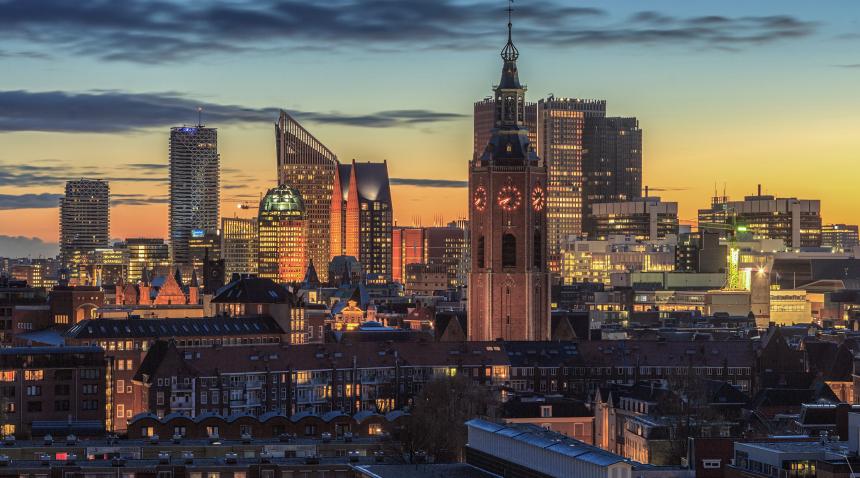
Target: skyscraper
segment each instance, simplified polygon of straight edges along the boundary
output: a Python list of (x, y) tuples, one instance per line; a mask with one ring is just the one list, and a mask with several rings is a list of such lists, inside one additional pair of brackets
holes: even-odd
[(341, 253), (337, 254), (355, 257), (360, 262), (365, 279), (369, 282), (386, 282), (392, 280), (392, 238), (393, 212), (387, 166), (386, 162), (378, 163), (353, 161), (350, 166), (341, 165), (337, 170), (331, 209), (331, 228), (332, 240), (335, 244), (342, 239)]
[(550, 332), (549, 276), (546, 261), (546, 194), (547, 168), (530, 143), (526, 122), (525, 88), (519, 82), (517, 67), (518, 52), (511, 39), (511, 24), (509, 20), (507, 43), (501, 53), (503, 64), (501, 79), (495, 91), (495, 117), (492, 135), (481, 153), (475, 155), (470, 165), (469, 182), (472, 265), (469, 283), (468, 337), (472, 340), (547, 340)]
[(583, 219), (583, 150), (585, 122), (588, 118), (605, 116), (606, 102), (602, 100), (585, 100), (569, 98), (556, 98), (551, 96), (538, 102), (536, 127), (537, 131), (537, 153), (547, 166), (547, 231), (548, 263), (551, 270), (559, 272), (561, 255), (569, 238), (581, 235)]
[(258, 275), (281, 283), (298, 282), (303, 280), (308, 264), (308, 222), (306, 217), (304, 201), (298, 190), (289, 186), (283, 185), (270, 189), (260, 202), (258, 221)]
[(152, 273), (156, 270), (167, 270), (170, 264), (169, 253), (169, 249), (162, 238), (128, 238), (125, 242), (125, 247), (128, 251), (128, 265), (127, 282), (134, 284), (141, 280), (142, 272), (145, 269)]
[(193, 234), (215, 234), (218, 227), (220, 199), (220, 158), (217, 146), (217, 129), (198, 126), (171, 127), (169, 149), (169, 180), (170, 184), (169, 227), (171, 258), (175, 264), (191, 264), (189, 241)]
[(308, 223), (308, 254), (317, 267), (318, 274), (323, 282), (327, 281), (327, 268), (323, 266), (330, 260), (330, 225), (331, 217), (330, 210), (335, 172), (338, 162), (335, 155), (289, 115), (282, 110), (275, 126), (277, 163), (279, 184), (296, 188), (304, 200), (305, 212)]
[(93, 251), (98, 248), (106, 248), (109, 244), (109, 218), (110, 194), (108, 182), (103, 180), (91, 179), (68, 180), (65, 187), (65, 195), (60, 200), (60, 249), (62, 262), (65, 266), (69, 266), (74, 257)]
[(822, 246), (831, 248), (837, 252), (849, 251), (857, 247), (860, 242), (857, 225), (839, 224), (828, 224), (822, 226)]
[(257, 273), (258, 245), (258, 231), (256, 218), (223, 217), (221, 228), (221, 254), (225, 261), (225, 275), (228, 281), (234, 274)]
[(586, 118), (583, 139), (583, 188), (582, 207), (585, 231), (593, 235), (593, 224), (588, 222), (592, 204), (628, 201), (639, 197), (642, 193), (642, 133), (636, 118), (608, 117), (594, 115)]

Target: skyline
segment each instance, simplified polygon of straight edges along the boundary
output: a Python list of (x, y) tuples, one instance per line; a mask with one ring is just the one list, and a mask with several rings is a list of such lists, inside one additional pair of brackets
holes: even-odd
[[(505, 32), (498, 24), (505, 12), (499, 1), (474, 4), (420, 2), (408, 8), (393, 2), (366, 2), (365, 8), (388, 9), (392, 26), (377, 33), (370, 19), (334, 39), (335, 28), (324, 22), (313, 26), (326, 31), (318, 45), (302, 52), (247, 47), (248, 41), (227, 32), (227, 39), (247, 48), (240, 54), (221, 43), (226, 53), (206, 55), (192, 45), (172, 58), (152, 39), (135, 57), (132, 38), (117, 38), (115, 29), (144, 4), (132, 1), (112, 17), (93, 16), (90, 35), (75, 30), (85, 19), (73, 11), (104, 12), (85, 2), (63, 12), (60, 46), (53, 50), (33, 30), (45, 25), (21, 2), (0, 2), (0, 35), (5, 45), (0, 57), (10, 72), (0, 83), (0, 236), (33, 236), (56, 243), (57, 205), (64, 181), (82, 176), (110, 178), (113, 204), (111, 237), (167, 236), (167, 150), (169, 127), (194, 122), (202, 105), (204, 123), (218, 129), (222, 166), (222, 216), (251, 215), (236, 208), (237, 201), (254, 201), (277, 182), (272, 128), (279, 106), (289, 111), (344, 161), (389, 161), (395, 217), (403, 225), (420, 215), (426, 225), (443, 209), (446, 221), (466, 216), (466, 175), (472, 147), (471, 104), (491, 92), (486, 80), (498, 74), (495, 52)], [(839, 8), (834, 1), (815, 11), (800, 2), (770, 2), (749, 7), (733, 1), (708, 10), (656, 1), (662, 11), (645, 13), (624, 1), (605, 11), (585, 2), (516, 3), (521, 64), (529, 102), (553, 93), (559, 96), (607, 99), (609, 114), (638, 117), (644, 133), (643, 182), (654, 194), (679, 203), (681, 219), (694, 219), (696, 210), (707, 206), (715, 186), (736, 200), (753, 193), (760, 182), (765, 193), (821, 200), (824, 222), (858, 223), (851, 199), (851, 176), (839, 172), (856, 165), (857, 94), (852, 95), (860, 70), (850, 49), (860, 43), (859, 8)], [(140, 34), (164, 31), (165, 26), (154, 19), (125, 26)], [(440, 42), (449, 37), (470, 46), (456, 53)], [(397, 33), (423, 12), (429, 24)], [(535, 21), (548, 11), (557, 13), (549, 27)], [(286, 46), (304, 40), (299, 36), (275, 38)], [(92, 38), (106, 38), (103, 51), (93, 48)], [(350, 16), (363, 2), (344, 2)], [(366, 43), (361, 50), (344, 45), (357, 39)], [(474, 39), (463, 36), (468, 27), (480, 32)], [(691, 46), (671, 45), (682, 38)], [(205, 36), (193, 27), (191, 35)]]

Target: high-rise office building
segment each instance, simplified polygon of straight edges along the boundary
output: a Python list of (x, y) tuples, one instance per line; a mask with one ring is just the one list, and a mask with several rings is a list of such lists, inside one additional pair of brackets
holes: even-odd
[(108, 182), (104, 180), (90, 179), (68, 180), (65, 187), (65, 195), (60, 200), (60, 249), (62, 261), (65, 266), (70, 266), (75, 257), (100, 248), (109, 247), (109, 230), (110, 194)]
[(466, 230), (455, 223), (451, 223), (443, 227), (394, 227), (392, 231), (392, 260), (393, 280), (405, 284), (406, 272), (409, 265), (416, 264), (430, 265), (432, 270), (441, 270), (445, 272), (448, 287), (455, 287), (466, 284), (462, 272), (463, 268), (464, 252), (468, 247)]
[(220, 158), (217, 145), (217, 129), (197, 125), (171, 128), (169, 143), (169, 227), (171, 258), (174, 264), (191, 265), (189, 241), (193, 235), (216, 233), (218, 227), (220, 199)]
[(335, 169), (335, 173), (333, 181), (333, 189), (330, 207), (330, 259), (340, 256), (346, 256), (346, 216), (347, 204), (349, 197), (349, 184), (351, 177), (352, 168), (351, 164), (338, 164)]
[(257, 221), (258, 237), (258, 276), (282, 283), (299, 282), (303, 280), (309, 262), (309, 231), (305, 205), (302, 197), (298, 190), (289, 186), (283, 185), (270, 189), (260, 202), (259, 213)]
[(582, 207), (585, 232), (593, 234), (593, 226), (588, 221), (591, 204), (629, 201), (642, 195), (642, 133), (636, 118), (607, 117), (595, 115), (586, 118), (583, 139), (583, 184)]
[(425, 237), (426, 229), (421, 227), (406, 227), (398, 226), (392, 228), (392, 280), (399, 283), (403, 284), (405, 278), (406, 266), (413, 264), (422, 264), (426, 263), (425, 256)]
[(470, 163), (469, 179), (470, 216), (472, 261), (469, 282), (468, 336), (470, 340), (548, 340), (550, 332), (550, 287), (546, 253), (546, 200), (547, 168), (533, 148), (526, 125), (525, 87), (520, 84), (516, 61), (519, 54), (511, 39), (511, 25), (508, 21), (508, 42), (502, 50), (503, 67), (500, 81), (495, 90), (494, 127), (488, 142)]
[[(365, 280), (371, 283), (382, 283), (392, 280), (392, 240), (393, 212), (387, 166), (386, 162), (378, 163), (353, 161), (350, 166), (340, 165), (334, 177), (330, 224), (333, 244), (342, 241), (341, 255), (356, 257), (361, 265)], [(349, 180), (344, 181), (348, 173)]]
[(786, 247), (796, 249), (803, 247), (820, 247), (822, 243), (822, 229), (820, 211), (820, 200), (809, 200), (793, 198), (781, 198), (762, 194), (760, 184), (756, 195), (747, 196), (741, 201), (731, 201), (726, 198), (713, 202), (711, 208), (698, 210), (698, 219), (700, 224), (707, 223), (722, 222), (744, 226), (755, 239), (781, 239)]
[(592, 204), (591, 220), (594, 225), (594, 234), (589, 239), (604, 241), (611, 236), (618, 235), (629, 236), (635, 240), (652, 241), (663, 239), (670, 235), (678, 235), (679, 228), (678, 211), (678, 202), (664, 202), (658, 197), (645, 197), (623, 202), (603, 203)]
[(221, 245), (222, 241), (219, 229), (211, 232), (204, 232), (200, 230), (193, 230), (188, 242), (191, 271), (197, 275), (199, 280), (202, 276), (204, 267), (207, 261), (216, 261), (221, 259)]
[(560, 271), (560, 259), (566, 243), (572, 237), (580, 236), (582, 232), (583, 214), (583, 180), (584, 176), (583, 159), (584, 132), (586, 121), (591, 118), (605, 116), (606, 102), (601, 100), (586, 100), (570, 98), (556, 98), (552, 96), (539, 101), (537, 107), (537, 153), (547, 166), (547, 231), (548, 263), (551, 271)]
[(257, 244), (258, 239), (257, 218), (223, 217), (221, 227), (221, 253), (225, 263), (225, 275), (228, 280), (235, 274), (257, 274), (258, 249)]
[(336, 169), (338, 164), (337, 157), (293, 118), (282, 110), (275, 126), (277, 163), (279, 184), (296, 188), (304, 199), (305, 213), (308, 223), (308, 254), (316, 266), (321, 280), (327, 281), (327, 270), (324, 266), (334, 254), (330, 252), (330, 230), (332, 193)]
[(849, 251), (859, 245), (858, 236), (858, 225), (837, 224), (822, 225), (822, 246), (831, 248), (837, 252)]
[(129, 238), (125, 240), (125, 247), (128, 253), (127, 282), (135, 284), (141, 280), (143, 271), (147, 270), (151, 273), (157, 270), (167, 271), (170, 265), (169, 248), (162, 238)]

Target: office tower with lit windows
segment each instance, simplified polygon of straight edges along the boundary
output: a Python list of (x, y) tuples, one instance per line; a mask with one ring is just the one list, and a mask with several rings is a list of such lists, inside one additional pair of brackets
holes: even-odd
[(453, 222), (444, 227), (430, 227), (425, 230), (425, 250), (426, 264), (434, 268), (440, 268), (446, 272), (448, 287), (454, 288), (466, 285), (466, 280), (463, 273), (464, 261), (467, 257), (466, 252), (469, 246), (466, 224), (457, 225), (457, 222)]
[(494, 120), (492, 132), (487, 142), (474, 156), (469, 166), (470, 236), (472, 255), (468, 289), (468, 340), (547, 340), (550, 335), (550, 286), (546, 242), (547, 225), (546, 200), (547, 166), (534, 150), (527, 127), (525, 94), (526, 88), (520, 84), (516, 61), (519, 54), (512, 41), (510, 20), (507, 43), (501, 52), (503, 61), (501, 77), (494, 94)]
[(349, 197), (349, 184), (351, 177), (352, 168), (351, 164), (338, 164), (335, 170), (332, 195), (330, 206), (330, 260), (336, 257), (347, 255), (346, 250), (346, 216), (347, 204)]
[(359, 162), (353, 161), (351, 165), (338, 168), (333, 185), (334, 189), (331, 212), (331, 218), (333, 243), (337, 241), (336, 236), (342, 235), (342, 255), (355, 257), (361, 265), (365, 280), (370, 283), (383, 283), (393, 280), (392, 244), (393, 211), (387, 167), (387, 163)]
[(303, 280), (310, 259), (308, 243), (309, 237), (305, 205), (302, 197), (297, 189), (284, 185), (269, 190), (260, 203), (257, 225), (258, 235), (258, 276), (282, 283), (295, 283)]
[(191, 271), (202, 277), (204, 267), (207, 261), (217, 261), (221, 259), (221, 245), (222, 241), (220, 231), (216, 229), (215, 231), (207, 232), (200, 230), (193, 230), (188, 242)]
[(312, 135), (285, 111), (281, 111), (275, 127), (277, 164), (279, 184), (288, 185), (298, 190), (304, 200), (306, 218), (308, 225), (308, 254), (317, 267), (318, 274), (323, 282), (327, 281), (327, 268), (323, 267), (335, 253), (330, 252), (331, 224), (331, 204), (335, 173), (338, 163), (336, 155)]
[(845, 224), (828, 224), (822, 226), (822, 246), (829, 247), (836, 252), (842, 252), (849, 251), (860, 245), (860, 240), (858, 240), (858, 226)]
[(216, 233), (218, 227), (220, 200), (220, 159), (217, 143), (217, 129), (200, 125), (176, 127), (170, 129), (169, 150), (169, 227), (171, 258), (174, 264), (191, 265), (189, 242), (193, 235)]
[(743, 201), (731, 201), (724, 197), (713, 203), (711, 208), (698, 210), (698, 223), (719, 223), (744, 225), (755, 239), (781, 239), (786, 247), (793, 249), (804, 247), (820, 247), (822, 243), (822, 225), (820, 213), (820, 200), (811, 200), (792, 198), (782, 198), (762, 194), (761, 185), (758, 185), (757, 194), (745, 197)]
[(629, 201), (642, 195), (642, 133), (636, 118), (594, 116), (586, 117), (583, 135), (582, 174), (582, 207), (584, 223), (584, 232), (593, 234), (592, 226), (588, 221), (591, 204)]
[(92, 179), (79, 179), (65, 182), (65, 194), (60, 200), (60, 247), (61, 259), (64, 266), (69, 267), (75, 259), (74, 258), (99, 248), (109, 247), (110, 207), (110, 194), (108, 182), (104, 180)]
[(125, 241), (125, 248), (128, 252), (127, 282), (134, 284), (141, 280), (143, 271), (147, 270), (151, 273), (157, 270), (167, 271), (170, 265), (169, 248), (162, 238), (127, 238)]
[(221, 225), (221, 255), (225, 262), (225, 275), (228, 280), (235, 274), (257, 274), (258, 249), (257, 244), (258, 239), (257, 218), (223, 217)]
[(645, 197), (628, 201), (608, 203), (591, 204), (591, 220), (594, 225), (594, 234), (589, 239), (604, 241), (615, 235), (628, 236), (633, 239), (644, 241), (655, 241), (663, 239), (670, 235), (678, 235), (679, 228), (678, 213), (678, 202), (664, 202), (658, 197)]
[(601, 100), (586, 100), (570, 98), (557, 98), (551, 96), (537, 103), (537, 154), (547, 165), (547, 231), (548, 263), (551, 271), (559, 272), (561, 254), (568, 240), (581, 235), (583, 219), (583, 181), (584, 175), (583, 156), (584, 133), (586, 121), (592, 118), (605, 116), (606, 102)]

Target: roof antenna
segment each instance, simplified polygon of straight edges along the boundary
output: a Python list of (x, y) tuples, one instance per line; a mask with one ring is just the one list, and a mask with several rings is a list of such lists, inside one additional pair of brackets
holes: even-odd
[(198, 115), (198, 120), (197, 125), (198, 127), (202, 127), (203, 126), (202, 121), (202, 113), (203, 109), (202, 107), (198, 107), (197, 109)]

